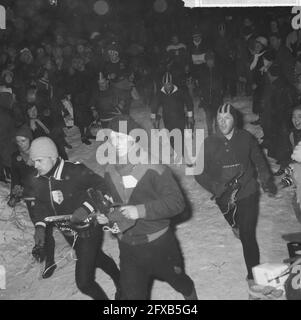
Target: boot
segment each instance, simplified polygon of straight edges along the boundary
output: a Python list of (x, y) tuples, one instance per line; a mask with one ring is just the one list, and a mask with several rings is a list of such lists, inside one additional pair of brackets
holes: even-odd
[(81, 140), (84, 144), (89, 145), (91, 145), (91, 143), (87, 137), (82, 137)]
[(232, 227), (232, 231), (234, 235), (237, 239), (240, 239), (240, 232), (238, 227)]
[(195, 288), (193, 285), (193, 288), (192, 293), (188, 296), (184, 296), (184, 299), (187, 300), (198, 300), (197, 293)]
[(45, 279), (46, 279), (52, 276), (54, 272), (57, 267), (57, 266), (54, 261), (46, 261), (45, 266), (45, 268), (42, 274), (42, 278)]

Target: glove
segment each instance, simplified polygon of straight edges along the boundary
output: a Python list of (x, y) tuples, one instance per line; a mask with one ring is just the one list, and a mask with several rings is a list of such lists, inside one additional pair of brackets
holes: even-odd
[(88, 217), (88, 213), (87, 212), (83, 207), (80, 207), (74, 211), (70, 220), (71, 223), (76, 224), (80, 224), (84, 222)]
[(43, 247), (45, 243), (45, 227), (41, 226), (37, 226), (35, 229), (34, 239), (35, 243), (35, 245)]
[(277, 187), (274, 182), (273, 179), (269, 179), (268, 181), (262, 184), (262, 188), (264, 192), (268, 193), (268, 196), (273, 197), (277, 194)]
[(19, 201), (20, 201), (17, 197), (13, 195), (13, 197), (12, 195), (7, 203), (8, 206), (12, 208), (14, 208)]
[(36, 261), (40, 263), (42, 263), (45, 259), (46, 255), (44, 247), (39, 245), (35, 245), (32, 250), (32, 254)]
[(107, 216), (109, 221), (109, 225), (113, 226), (115, 224), (117, 225), (121, 233), (124, 232), (135, 225), (136, 224), (136, 220), (129, 219), (124, 216), (121, 212), (119, 208), (116, 208), (110, 212)]

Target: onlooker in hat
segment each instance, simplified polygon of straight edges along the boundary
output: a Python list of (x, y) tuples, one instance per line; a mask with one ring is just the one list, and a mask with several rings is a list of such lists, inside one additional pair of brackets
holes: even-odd
[[(128, 116), (120, 116), (113, 119), (108, 128), (112, 129), (108, 140), (116, 150), (117, 154), (116, 164), (109, 164), (106, 169), (104, 178), (110, 189), (114, 202), (121, 203), (121, 207), (114, 210), (116, 215), (133, 222), (132, 226), (117, 235), (120, 253), (120, 272), (121, 300), (144, 300), (149, 299), (149, 283), (154, 277), (165, 281), (184, 296), (185, 300), (197, 300), (197, 294), (193, 282), (184, 270), (183, 257), (174, 234), (170, 226), (171, 219), (181, 213), (185, 207), (184, 199), (181, 191), (169, 168), (165, 166), (148, 164), (149, 158), (148, 150), (143, 149), (130, 133), (134, 129), (141, 129), (141, 126)], [(142, 162), (134, 165), (130, 161), (130, 155), (136, 153), (139, 148)], [(127, 125), (127, 131), (123, 132), (121, 128), (122, 121)]]
[(263, 147), (268, 148), (268, 155), (278, 160), (280, 159), (282, 151), (280, 147), (281, 145), (280, 141), (288, 136), (288, 126), (290, 122), (290, 114), (294, 101), (292, 92), (286, 81), (282, 77), (281, 67), (273, 63), (267, 71), (268, 80), (264, 92), (262, 120), (262, 124), (264, 135)]
[(199, 84), (199, 92), (200, 102), (199, 107), (204, 109), (206, 116), (207, 133), (210, 135), (214, 132), (214, 119), (218, 108), (222, 102), (224, 94), (223, 89), (222, 75), (215, 62), (215, 55), (212, 51), (208, 51), (205, 55), (205, 59), (206, 63), (202, 71), (197, 75), (197, 79)]
[(87, 72), (85, 65), (82, 59), (77, 58), (73, 60), (72, 66), (73, 70), (69, 80), (70, 82), (70, 87), (72, 90), (71, 94), (72, 98), (72, 104), (74, 108), (75, 123), (78, 127), (80, 131), (81, 137), (82, 142), (87, 145), (90, 145), (88, 127), (92, 123), (93, 119), (92, 112), (89, 105), (89, 98), (92, 91), (93, 87), (90, 82), (90, 76)]
[(205, 53), (209, 50), (208, 46), (203, 38), (201, 31), (198, 29), (196, 27), (192, 33), (192, 40), (189, 44), (187, 50), (188, 50), (189, 60), (189, 67), (191, 72), (194, 79), (197, 79), (198, 76), (202, 70), (202, 66), (204, 66), (205, 62)]
[(279, 147), (282, 151), (277, 154), (279, 155), (278, 160), (279, 165), (280, 165), (279, 169), (276, 173), (277, 176), (283, 175), (285, 172), (285, 170), (291, 162), (291, 157), (294, 149), (298, 144), (301, 140), (301, 105), (297, 105), (292, 109), (291, 116), (291, 120), (292, 126), (288, 132), (287, 136), (282, 138), (284, 139), (278, 141)]
[(15, 131), (15, 121), (13, 115), (12, 109), (4, 107), (0, 105), (0, 181), (9, 182), (10, 178), (11, 158), (13, 152), (15, 148), (13, 143)]
[(271, 34), (269, 39), (270, 41), (270, 45), (275, 56), (275, 61), (274, 59), (275, 64), (279, 65), (281, 72), (282, 75), (284, 79), (289, 85), (293, 86), (294, 82), (294, 71), (295, 61), (293, 56), (289, 49), (282, 42), (281, 35), (278, 33), (274, 33), (276, 34)]
[(36, 173), (33, 162), (30, 160), (29, 153), (31, 142), (33, 139), (32, 132), (28, 126), (24, 125), (17, 130), (15, 134), (15, 141), (17, 145), (18, 150), (12, 154), (11, 181), (11, 189), (10, 198), (8, 202), (8, 206), (14, 207), (20, 200), (22, 197), (24, 199), (31, 219), (33, 222), (33, 212), (32, 208), (34, 203), (34, 199), (33, 184), (32, 180)]
[(220, 69), (223, 79), (223, 88), (225, 95), (229, 94), (231, 98), (236, 97), (236, 84), (237, 80), (236, 71), (235, 61), (236, 57), (236, 52), (235, 43), (233, 39), (229, 34), (226, 27), (226, 23), (220, 23), (218, 26), (218, 34), (215, 40), (215, 44), (214, 46), (216, 54), (216, 62)]
[(47, 108), (43, 108), (38, 103), (36, 89), (33, 88), (29, 89), (27, 95), (26, 116), (26, 122), (30, 128), (32, 132), (34, 138), (45, 136), (51, 137), (55, 142), (59, 151), (60, 156), (67, 161), (68, 156), (65, 150), (66, 141), (64, 137), (65, 135), (63, 131), (63, 119), (54, 101), (53, 103), (54, 105)]
[(268, 49), (268, 41), (265, 37), (259, 36), (254, 40), (254, 46), (251, 50), (252, 55), (249, 68), (250, 68), (252, 85), (253, 95), (253, 103), (252, 110), (254, 114), (259, 114), (262, 112), (261, 108), (264, 88), (265, 78), (265, 72), (271, 63), (271, 58)]
[(115, 94), (114, 89), (112, 88), (109, 80), (105, 78), (102, 72), (99, 72), (98, 87), (93, 93), (90, 102), (89, 106), (97, 113), (95, 117), (101, 121), (103, 127), (107, 127), (110, 120), (114, 117), (115, 109), (118, 103), (118, 98)]
[[(170, 132), (174, 129), (179, 129), (181, 130), (183, 142), (182, 143), (182, 152), (184, 155), (184, 130), (186, 125), (192, 127), (194, 123), (193, 104), (192, 99), (189, 94), (187, 90), (182, 90), (177, 86), (173, 83), (173, 79), (170, 73), (166, 72), (163, 77), (162, 82), (162, 86), (160, 90), (157, 94), (153, 102), (151, 110), (151, 119), (155, 128), (158, 126), (156, 120), (159, 111), (162, 106), (163, 112), (163, 120), (165, 128)], [(174, 145), (173, 137), (171, 137), (170, 142), (173, 149)], [(186, 116), (188, 123), (186, 124), (185, 120)], [(182, 155), (178, 155), (179, 158)]]
[(16, 76), (25, 86), (30, 84), (30, 83), (34, 78), (35, 80), (36, 68), (33, 56), (31, 52), (28, 48), (24, 48), (20, 51), (18, 64), (16, 65), (16, 69), (17, 73)]
[(175, 34), (171, 38), (170, 42), (167, 46), (166, 48), (167, 58), (167, 66), (168, 64), (167, 70), (171, 72), (177, 79), (180, 78), (184, 71), (184, 69), (187, 64), (187, 49), (186, 45), (179, 40), (179, 36)]
[[(259, 186), (257, 180), (257, 172), (258, 174), (264, 191), (271, 195), (275, 195), (277, 191), (270, 169), (264, 156), (260, 149), (256, 140), (248, 131), (239, 128), (238, 123), (239, 114), (232, 105), (227, 103), (220, 106), (217, 112), (217, 121), (218, 129), (217, 133), (206, 138), (204, 144), (204, 171), (199, 175), (195, 176), (196, 181), (204, 188), (210, 192), (217, 201), (225, 219), (232, 228), (235, 236), (240, 239), (242, 245), (244, 258), (247, 270), (247, 281), (251, 292), (256, 291), (252, 270), (253, 267), (259, 264), (260, 258), (258, 244), (256, 238), (256, 228), (259, 211)], [(236, 195), (231, 194), (230, 189), (227, 185), (235, 176), (240, 186), (237, 190)]]
[(253, 27), (249, 25), (244, 25), (241, 30), (242, 30), (242, 34), (236, 43), (237, 50), (236, 69), (240, 94), (244, 94), (249, 95), (251, 94), (251, 72), (249, 66), (249, 62), (251, 59), (251, 54), (249, 49), (254, 41), (255, 37), (255, 32)]
[(293, 56), (296, 57), (301, 53), (301, 33), (299, 29), (298, 30), (294, 30), (287, 35), (285, 43), (286, 47), (290, 50)]

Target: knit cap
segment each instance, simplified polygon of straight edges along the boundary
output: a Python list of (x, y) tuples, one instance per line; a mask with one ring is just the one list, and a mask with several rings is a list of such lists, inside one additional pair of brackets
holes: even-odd
[(217, 114), (231, 114), (234, 120), (234, 124), (237, 124), (237, 119), (238, 117), (236, 109), (230, 104), (228, 103), (226, 103), (222, 105), (218, 108)]
[(34, 140), (33, 139), (30, 149), (30, 158), (33, 160), (43, 157), (50, 158), (58, 158), (58, 152), (57, 148), (55, 144), (50, 138), (46, 137), (40, 137)]
[(25, 137), (29, 139), (31, 141), (33, 138), (31, 130), (28, 126), (25, 125), (23, 126), (18, 129), (17, 130), (15, 136)]

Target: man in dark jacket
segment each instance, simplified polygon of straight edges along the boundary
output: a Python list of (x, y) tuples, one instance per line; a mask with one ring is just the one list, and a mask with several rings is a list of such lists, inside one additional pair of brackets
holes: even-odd
[[(263, 101), (262, 125), (264, 134), (264, 145), (268, 150), (268, 155), (274, 158), (278, 161), (280, 161), (283, 152), (282, 147), (282, 141), (287, 138), (289, 130), (291, 113), (294, 102), (292, 91), (281, 75), (281, 69), (279, 65), (273, 64), (267, 71), (268, 82), (265, 87)], [(280, 171), (277, 175), (282, 173)]]
[(215, 56), (213, 52), (207, 52), (205, 56), (206, 65), (204, 67), (202, 72), (198, 76), (199, 89), (200, 101), (200, 107), (204, 109), (206, 116), (206, 120), (208, 135), (212, 134), (214, 130), (214, 119), (218, 108), (223, 100), (223, 83), (222, 76), (219, 70), (215, 64)]
[[(259, 194), (259, 187), (256, 178), (256, 170), (258, 171), (263, 190), (275, 195), (276, 191), (269, 168), (265, 159), (254, 137), (248, 132), (244, 130), (240, 130), (236, 127), (237, 119), (237, 112), (231, 104), (224, 104), (218, 109), (217, 116), (217, 122), (219, 131), (214, 135), (205, 138), (204, 151), (205, 156), (203, 173), (195, 177), (198, 183), (207, 190), (212, 193), (217, 200), (221, 200), (229, 187), (226, 185), (235, 177), (240, 177), (237, 182), (241, 185), (236, 195), (237, 199), (235, 210), (230, 215), (223, 215), (231, 226), (236, 236), (239, 237), (243, 247), (243, 252), (248, 273), (247, 278), (250, 288), (254, 284), (252, 271), (252, 267), (259, 264), (259, 250), (256, 238), (256, 227), (258, 214)], [(231, 205), (231, 198), (223, 200), (227, 203), (216, 202), (221, 207)]]
[[(132, 129), (142, 129), (133, 119), (127, 116), (120, 116), (113, 119), (109, 127), (112, 130), (109, 137), (109, 141), (116, 150), (117, 156), (116, 164), (108, 164), (105, 174), (105, 179), (113, 197), (114, 202), (121, 203), (121, 207), (116, 210), (116, 214), (135, 222), (131, 227), (118, 234), (120, 254), (120, 276), (122, 299), (131, 300), (143, 300), (148, 299), (148, 290), (149, 282), (154, 276), (169, 283), (174, 289), (182, 294), (186, 300), (196, 300), (197, 296), (193, 282), (184, 270), (183, 258), (174, 235), (170, 227), (170, 219), (184, 211), (185, 202), (182, 194), (169, 168), (162, 165), (156, 165), (150, 164), (149, 154), (136, 141), (131, 134)], [(140, 157), (142, 161), (135, 165), (130, 162), (131, 157), (140, 149)], [(120, 129), (122, 121), (126, 123), (128, 129), (124, 132)]]
[(282, 43), (281, 35), (278, 33), (272, 33), (269, 38), (271, 47), (274, 53), (275, 57), (274, 63), (280, 66), (281, 74), (285, 81), (292, 86), (294, 85), (294, 79), (295, 81), (294, 74), (295, 60), (292, 54), (288, 48)]
[[(84, 222), (88, 217), (88, 215), (95, 211), (95, 205), (88, 196), (88, 188), (98, 189), (104, 193), (107, 191), (103, 178), (99, 176), (82, 164), (71, 163), (58, 158), (58, 151), (53, 141), (46, 137), (41, 137), (34, 140), (31, 145), (30, 152), (30, 157), (38, 171), (38, 175), (34, 181), (35, 204), (33, 210), (33, 221), (35, 225), (35, 244), (40, 247), (44, 246), (49, 247), (54, 246), (54, 241), (52, 237), (51, 226), (45, 224), (44, 219), (49, 216), (69, 214), (72, 214), (71, 223), (75, 226)], [(114, 261), (103, 252), (101, 248), (103, 233), (100, 225), (96, 224), (92, 224), (84, 233), (78, 232), (78, 237), (63, 232), (64, 237), (70, 245), (74, 246), (77, 257), (75, 272), (76, 283), (80, 291), (94, 299), (99, 300), (108, 299), (102, 288), (95, 281), (95, 273), (96, 267), (99, 267), (112, 277), (117, 288), (119, 281), (119, 271)], [(55, 268), (54, 258), (51, 265), (49, 265), (51, 260), (48, 256), (48, 268)]]
[(12, 154), (15, 150), (13, 142), (15, 130), (15, 124), (13, 116), (12, 111), (0, 105), (0, 180), (3, 181), (8, 182), (10, 176), (11, 158)]
[(114, 94), (114, 90), (111, 86), (108, 80), (103, 76), (102, 72), (99, 72), (98, 87), (92, 94), (89, 106), (98, 113), (96, 115), (101, 122), (103, 127), (107, 127), (108, 122), (114, 117), (115, 108), (118, 104), (118, 97)]
[[(192, 99), (189, 94), (187, 90), (182, 90), (173, 84), (173, 80), (171, 74), (168, 72), (166, 72), (163, 77), (163, 85), (161, 89), (157, 94), (152, 106), (151, 115), (151, 119), (155, 128), (157, 127), (156, 120), (158, 116), (158, 111), (162, 106), (163, 112), (163, 119), (165, 128), (170, 132), (174, 129), (180, 129), (182, 134), (182, 152), (184, 155), (184, 132), (185, 126), (192, 127), (194, 122), (193, 111), (193, 103)], [(174, 148), (174, 144), (173, 137), (171, 137), (170, 142), (172, 147)], [(187, 124), (186, 122), (185, 111), (187, 116)]]
[(198, 76), (202, 71), (204, 67), (205, 63), (205, 55), (208, 50), (208, 46), (204, 41), (202, 34), (198, 29), (195, 29), (192, 33), (192, 41), (189, 45), (188, 47), (189, 63), (189, 67), (193, 77), (196, 81), (198, 78)]

